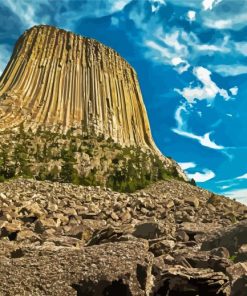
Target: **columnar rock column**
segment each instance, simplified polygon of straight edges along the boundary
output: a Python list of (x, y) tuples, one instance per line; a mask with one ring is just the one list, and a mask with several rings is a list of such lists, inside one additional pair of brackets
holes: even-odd
[(39, 125), (51, 130), (65, 132), (72, 127), (80, 129), (84, 132), (91, 132), (113, 138), (118, 143), (124, 145), (136, 145), (157, 150), (153, 141), (147, 116), (136, 74), (132, 67), (112, 49), (105, 46), (95, 40), (86, 38), (49, 26), (34, 26), (24, 33), (17, 42), (11, 58), (1, 78), (0, 85), (0, 129), (18, 126), (22, 122), (25, 128), (30, 128), (35, 131)]

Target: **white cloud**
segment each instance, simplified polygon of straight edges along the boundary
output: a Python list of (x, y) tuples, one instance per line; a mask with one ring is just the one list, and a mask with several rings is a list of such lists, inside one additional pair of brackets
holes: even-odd
[(208, 181), (209, 180), (215, 177), (215, 173), (212, 171), (207, 169), (203, 169), (205, 170), (202, 170), (202, 174), (201, 172), (197, 172), (192, 174), (187, 174), (190, 179), (194, 179), (195, 181), (199, 183)]
[(238, 93), (238, 88), (239, 87), (235, 86), (229, 89), (229, 90), (233, 96), (236, 96)]
[(242, 175), (236, 178), (236, 179), (240, 180), (247, 179), (247, 173), (246, 173)]
[(180, 167), (184, 170), (188, 170), (189, 169), (197, 167), (195, 166), (197, 165), (193, 162), (182, 162), (178, 163)]
[(193, 71), (194, 76), (202, 83), (202, 87), (198, 86), (198, 87), (191, 88), (193, 87), (187, 87), (182, 90), (176, 89), (175, 90), (185, 98), (189, 103), (194, 103), (196, 99), (197, 100), (206, 100), (210, 102), (215, 98), (218, 93), (221, 96), (226, 100), (230, 99), (230, 97), (227, 92), (227, 91), (218, 87), (215, 82), (212, 81), (211, 76), (211, 72), (207, 69), (203, 67), (195, 67)]
[(238, 201), (242, 203), (247, 204), (247, 189), (238, 189), (234, 190), (228, 191), (221, 193), (224, 194), (226, 196), (231, 197), (229, 198), (234, 198)]
[(223, 77), (232, 76), (236, 76), (240, 75), (245, 74), (247, 73), (247, 66), (243, 65), (235, 64), (231, 64), (233, 65), (210, 65), (209, 67), (215, 72), (223, 76)]
[(225, 114), (229, 117), (233, 117), (233, 115), (229, 113)]
[(196, 11), (192, 10), (189, 10), (187, 13), (187, 18), (190, 22), (194, 22), (196, 19)]
[(203, 5), (203, 9), (206, 10), (211, 10), (213, 9), (213, 5), (215, 5), (220, 2), (216, 0), (203, 0), (202, 5)]

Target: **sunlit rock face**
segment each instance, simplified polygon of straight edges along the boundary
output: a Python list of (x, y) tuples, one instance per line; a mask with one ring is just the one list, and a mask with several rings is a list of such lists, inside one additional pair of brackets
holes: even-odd
[(79, 36), (69, 32), (49, 26), (34, 26), (24, 33), (18, 41), (8, 65), (1, 78), (0, 87), (0, 96), (1, 100), (0, 111), (0, 128), (13, 127), (23, 123), (26, 129), (30, 127), (35, 131), (39, 125), (55, 131), (59, 130), (65, 132), (72, 127), (85, 132), (92, 132), (96, 134), (102, 134), (113, 139), (120, 144), (127, 145), (136, 145), (156, 149), (151, 135), (150, 128), (137, 77), (133, 68), (112, 49), (105, 46), (95, 40)]

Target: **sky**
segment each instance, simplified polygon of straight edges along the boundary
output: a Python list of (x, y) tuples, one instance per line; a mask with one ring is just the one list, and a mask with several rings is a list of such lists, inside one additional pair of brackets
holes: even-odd
[(175, 159), (186, 172), (190, 178), (194, 178), (198, 185), (217, 193), (225, 195), (247, 204), (247, 50), (247, 0), (87, 0), (83, 1), (67, 0), (0, 0), (0, 72), (1, 74), (8, 61), (14, 45), (19, 36), (27, 29), (37, 24), (49, 24), (95, 39), (113, 48), (133, 66), (137, 72), (149, 118), (152, 132), (155, 141), (162, 153)]

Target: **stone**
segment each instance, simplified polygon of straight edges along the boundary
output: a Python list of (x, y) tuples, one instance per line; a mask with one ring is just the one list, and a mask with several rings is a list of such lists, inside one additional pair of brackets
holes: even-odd
[(247, 261), (247, 244), (242, 244), (244, 245), (241, 245), (237, 252), (236, 261)]
[(157, 256), (161, 256), (163, 254), (169, 253), (175, 246), (175, 242), (172, 240), (162, 240), (157, 242), (151, 243), (150, 242), (150, 246), (149, 250), (157, 257)]
[(179, 230), (178, 232), (177, 230), (177, 239), (184, 242), (188, 242), (190, 238), (189, 238), (188, 234), (184, 231), (183, 230)]
[(202, 250), (208, 250), (219, 247), (224, 247), (228, 249), (231, 255), (235, 254), (243, 244), (247, 244), (247, 220), (243, 221), (235, 224), (221, 229), (208, 234), (203, 243), (202, 244)]
[(247, 275), (247, 262), (239, 262), (227, 268), (227, 273), (231, 280), (231, 281), (235, 281), (243, 275)]
[(230, 254), (228, 250), (224, 247), (220, 247), (218, 248), (213, 249), (209, 252), (213, 255), (218, 256), (222, 258), (229, 258), (230, 256)]
[(43, 233), (46, 229), (50, 228), (54, 228), (57, 227), (57, 226), (56, 222), (52, 219), (50, 218), (46, 218), (48, 219), (38, 219), (35, 223), (35, 232), (39, 233)]
[(111, 218), (116, 221), (120, 219), (119, 218), (118, 215), (114, 212), (111, 213)]
[(188, 196), (190, 197), (185, 197), (184, 201), (190, 205), (196, 208), (198, 208), (200, 203), (199, 202), (198, 198), (197, 198), (193, 196)]
[(154, 295), (185, 295), (189, 292), (189, 295), (217, 295), (230, 296), (230, 285), (229, 278), (221, 272), (215, 272), (210, 269), (188, 268), (180, 266), (175, 266), (173, 267), (162, 271), (159, 281), (155, 286)]
[(133, 233), (133, 236), (140, 238), (148, 239), (152, 239), (156, 238), (161, 234), (160, 229), (158, 224), (154, 222), (145, 222), (147, 223), (143, 223), (135, 225), (135, 229)]

